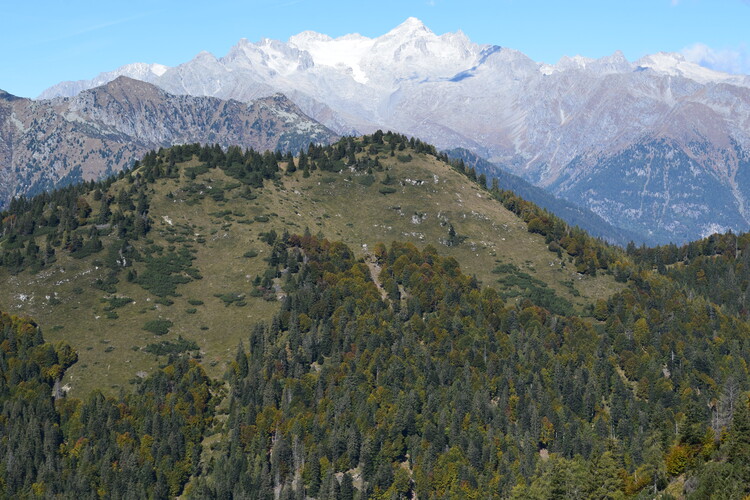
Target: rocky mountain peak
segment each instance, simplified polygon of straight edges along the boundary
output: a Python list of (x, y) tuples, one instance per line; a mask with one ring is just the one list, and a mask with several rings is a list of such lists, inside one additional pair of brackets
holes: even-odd
[[(694, 64), (678, 54), (653, 54), (631, 64), (620, 50), (600, 59), (564, 57), (554, 65), (536, 63), (517, 50), (473, 43), (461, 32), (436, 35), (416, 18), (410, 18), (377, 39), (354, 34), (335, 38), (312, 32), (301, 33), (284, 42), (266, 39), (256, 43), (241, 39), (223, 58), (206, 60), (202, 56), (159, 75), (152, 70), (139, 77), (135, 66), (100, 75), (93, 81), (64, 83), (49, 91), (68, 96), (123, 74), (151, 82), (173, 94), (212, 96), (246, 102), (281, 92), (290, 97), (301, 111), (341, 134), (368, 133), (381, 128), (412, 135), (446, 149), (461, 147), (476, 153), (538, 185), (590, 208), (612, 223), (630, 217), (629, 230), (660, 228), (661, 236), (681, 235), (699, 225), (694, 220), (718, 217), (710, 208), (714, 196), (702, 195), (688, 174), (681, 175), (652, 196), (654, 209), (647, 213), (640, 202), (660, 169), (710, 175), (734, 201), (736, 217), (719, 225), (743, 230), (750, 226), (750, 179), (736, 174), (747, 169), (744, 153), (731, 148), (750, 148), (750, 99), (744, 91), (750, 88), (750, 77), (716, 72)], [(641, 183), (616, 195), (608, 192), (605, 202), (591, 198), (599, 186), (589, 186), (603, 161), (641, 152), (637, 145), (647, 145), (662, 159), (652, 170), (635, 166), (629, 172)], [(614, 167), (606, 182), (618, 183), (625, 170)], [(678, 184), (682, 199), (667, 195)], [(637, 157), (645, 166), (646, 156)]]
[(389, 32), (386, 36), (408, 36), (416, 34), (433, 34), (432, 31), (427, 28), (421, 20), (415, 17), (410, 17)]
[(8, 101), (12, 101), (22, 99), (24, 98), (20, 97), (19, 97), (9, 93), (1, 89), (0, 90), (0, 100)]
[[(32, 195), (49, 188), (83, 180), (94, 179), (122, 170), (151, 149), (189, 143), (218, 144), (222, 146), (237, 145), (262, 151), (269, 150), (297, 151), (311, 142), (328, 144), (338, 138), (335, 134), (300, 111), (298, 107), (281, 93), (257, 101), (243, 102), (204, 96), (173, 95), (152, 84), (120, 75), (103, 86), (83, 91), (75, 97), (35, 101), (14, 98), (0, 109), (0, 208), (14, 196)], [(0, 95), (1, 104), (6, 95)]]

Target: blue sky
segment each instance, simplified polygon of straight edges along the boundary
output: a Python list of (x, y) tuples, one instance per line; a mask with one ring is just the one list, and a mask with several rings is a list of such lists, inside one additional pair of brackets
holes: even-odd
[(172, 66), (187, 61), (203, 49), (222, 57), (241, 37), (254, 41), (264, 38), (286, 40), (292, 35), (308, 29), (334, 36), (355, 32), (372, 37), (382, 35), (411, 16), (418, 17), (436, 34), (461, 30), (474, 41), (519, 49), (537, 61), (555, 63), (562, 55), (601, 57), (622, 49), (629, 61), (658, 51), (679, 52), (706, 66), (737, 73), (750, 73), (750, 0), (388, 0), (368, 1), (312, 0), (213, 0), (209, 2), (162, 0), (119, 1), (47, 0), (36, 1), (0, 0), (3, 21), (0, 33), (0, 88), (16, 95), (32, 97), (59, 81), (85, 79), (132, 62), (156, 62)]

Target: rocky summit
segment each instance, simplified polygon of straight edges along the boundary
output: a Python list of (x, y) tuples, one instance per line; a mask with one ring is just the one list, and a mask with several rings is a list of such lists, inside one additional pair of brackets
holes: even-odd
[(310, 143), (328, 143), (337, 138), (336, 134), (302, 113), (296, 105), (282, 95), (269, 95), (250, 102), (171, 94), (151, 84), (120, 76), (105, 85), (81, 92), (75, 96), (33, 101), (5, 94), (0, 96), (0, 207), (14, 196), (30, 195), (83, 180), (93, 180), (129, 167), (149, 150), (192, 142), (226, 146), (235, 145), (263, 150), (297, 151)]

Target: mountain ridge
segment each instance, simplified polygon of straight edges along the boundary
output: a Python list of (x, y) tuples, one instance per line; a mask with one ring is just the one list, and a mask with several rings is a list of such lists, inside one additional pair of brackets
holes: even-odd
[[(7, 310), (24, 311), (56, 328), (48, 334), (56, 341), (72, 330), (83, 332), (73, 345), (81, 351), (82, 364), (71, 371), (73, 390), (92, 387), (104, 374), (108, 346), (124, 351), (151, 338), (140, 329), (146, 321), (170, 320), (173, 334), (205, 345), (206, 357), (226, 362), (223, 352), (243, 337), (231, 326), (250, 317), (268, 320), (271, 304), (283, 298), (283, 279), (269, 281), (266, 266), (278, 260), (270, 255), (267, 238), (287, 232), (333, 234), (363, 257), (374, 253), (380, 241), (408, 241), (421, 247), (430, 245), (463, 262), (475, 279), (491, 285), (508, 272), (508, 301), (519, 301), (528, 296), (556, 311), (582, 309), (590, 297), (605, 297), (622, 286), (613, 275), (621, 249), (604, 244), (509, 192), (491, 191), (475, 182), (477, 172), (459, 161), (453, 162), (430, 146), (389, 132), (363, 138), (344, 138), (331, 147), (313, 146), (295, 161), (290, 155), (190, 144), (149, 152), (140, 159), (139, 166), (95, 183), (80, 183), (35, 197), (14, 200), (0, 218), (0, 275), (7, 285), (0, 293), (0, 301)], [(122, 384), (135, 374), (124, 359), (112, 364), (111, 383)], [(101, 324), (113, 332), (107, 344), (97, 345)], [(133, 302), (110, 309), (111, 298), (130, 297)], [(151, 368), (151, 359), (139, 352), (130, 359)], [(196, 310), (193, 298), (207, 303)], [(504, 272), (493, 271), (502, 264)]]
[[(564, 57), (553, 65), (535, 62), (516, 49), (472, 43), (462, 32), (437, 35), (414, 17), (375, 39), (352, 34), (336, 38), (306, 31), (283, 42), (264, 38), (255, 44), (242, 39), (221, 58), (203, 52), (190, 61), (165, 70), (160, 76), (150, 71), (146, 78), (170, 92), (247, 100), (281, 91), (300, 106), (301, 110), (343, 136), (389, 129), (425, 140), (442, 149), (465, 148), (575, 204), (594, 211), (611, 224), (618, 225), (624, 214), (636, 214), (649, 199), (622, 192), (614, 205), (586, 194), (602, 187), (588, 183), (588, 177), (604, 163), (638, 145), (672, 137), (672, 149), (693, 162), (680, 164), (682, 170), (697, 169), (722, 186), (722, 191), (734, 200), (727, 216), (711, 207), (686, 212), (669, 202), (668, 193), (658, 192), (660, 219), (628, 216), (626, 229), (647, 234), (659, 241), (682, 241), (705, 235), (718, 226), (739, 230), (750, 227), (745, 193), (750, 186), (738, 184), (734, 173), (742, 168), (729, 144), (738, 144), (742, 153), (750, 149), (750, 77), (717, 72), (689, 62), (681, 54), (657, 53), (630, 63), (621, 52), (595, 60), (582, 57)], [(82, 83), (57, 85), (41, 95), (48, 96), (74, 92)], [(692, 159), (695, 142), (706, 154)], [(134, 71), (125, 66), (112, 73)], [(687, 192), (689, 185), (679, 185), (676, 189)], [(615, 177), (614, 184), (628, 179)]]
[(210, 97), (176, 96), (152, 84), (120, 76), (104, 85), (84, 91), (75, 97), (36, 101), (6, 98), (0, 102), (0, 175), (5, 181), (0, 189), (0, 206), (15, 196), (30, 195), (77, 180), (91, 180), (120, 171), (151, 149), (183, 143), (216, 143), (223, 146), (238, 145), (265, 150), (297, 151), (311, 143), (328, 143), (339, 137), (303, 113), (283, 95), (275, 94), (247, 103)]

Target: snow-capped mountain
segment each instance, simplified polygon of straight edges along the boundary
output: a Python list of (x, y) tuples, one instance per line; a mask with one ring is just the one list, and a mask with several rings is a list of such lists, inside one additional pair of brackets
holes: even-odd
[[(88, 81), (62, 83), (44, 92), (43, 97), (72, 95), (118, 74), (147, 80), (172, 93), (250, 100), (282, 91), (308, 115), (341, 134), (369, 132), (379, 127), (417, 136), (442, 148), (465, 147), (561, 196), (592, 209), (608, 221), (662, 241), (694, 238), (717, 227), (739, 229), (750, 228), (750, 177), (747, 153), (750, 149), (750, 77), (717, 72), (689, 62), (679, 54), (658, 53), (630, 63), (620, 51), (598, 60), (566, 56), (553, 65), (535, 62), (521, 52), (504, 47), (474, 44), (461, 32), (436, 35), (413, 17), (386, 34), (373, 39), (356, 34), (335, 38), (304, 31), (285, 42), (264, 39), (254, 44), (242, 39), (221, 59), (205, 52), (174, 68), (130, 65)], [(633, 161), (629, 155), (648, 150)]]

